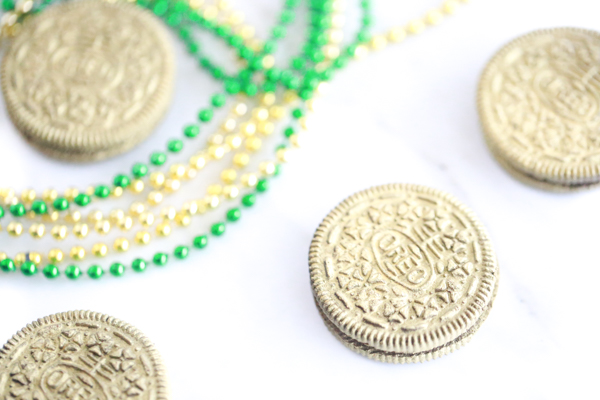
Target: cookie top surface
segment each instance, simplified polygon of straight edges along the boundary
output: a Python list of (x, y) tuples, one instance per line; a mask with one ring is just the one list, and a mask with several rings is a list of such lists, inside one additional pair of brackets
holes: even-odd
[(110, 399), (133, 398), (144, 400), (169, 400), (164, 367), (157, 352), (149, 341), (138, 330), (123, 322), (102, 314), (84, 311), (74, 311), (46, 317), (32, 323), (16, 334), (0, 351), (0, 392), (13, 398), (56, 399), (73, 398), (106, 400)]
[(358, 193), (345, 200), (328, 215), (317, 230), (310, 249), (310, 265), (311, 283), (316, 301), (324, 316), (344, 334), (361, 343), (378, 350), (410, 355), (433, 351), (461, 340), (475, 331), (489, 312), (497, 289), (498, 269), (496, 259), (486, 232), (472, 212), (450, 195), (422, 186), (395, 184), (376, 187)]

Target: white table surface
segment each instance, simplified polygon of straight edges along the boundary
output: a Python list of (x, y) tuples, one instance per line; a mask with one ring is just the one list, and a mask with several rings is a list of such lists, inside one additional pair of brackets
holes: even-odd
[[(485, 63), (502, 44), (528, 31), (544, 27), (571, 26), (600, 29), (600, 3), (590, 0), (475, 1), (437, 28), (350, 66), (335, 79), (315, 116), (303, 150), (240, 222), (203, 252), (194, 252), (186, 262), (172, 263), (164, 269), (116, 279), (47, 282), (43, 277), (0, 276), (0, 341), (8, 338), (27, 323), (45, 315), (76, 309), (88, 309), (115, 316), (139, 328), (157, 345), (167, 365), (174, 399), (380, 399), (387, 398), (534, 399), (598, 398), (598, 299), (600, 275), (598, 255), (600, 190), (574, 194), (552, 194), (526, 187), (506, 174), (493, 160), (482, 139), (474, 101), (478, 77)], [(417, 365), (387, 365), (368, 360), (344, 348), (326, 329), (312, 301), (307, 262), (310, 240), (321, 219), (343, 198), (369, 186), (394, 182), (419, 183), (451, 192), (476, 211), (490, 232), (501, 266), (500, 289), (489, 319), (466, 347), (441, 359)], [(153, 137), (133, 152), (100, 164), (76, 167), (44, 158), (23, 142), (0, 106), (0, 167), (2, 183), (20, 189), (102, 182), (174, 137), (219, 86), (198, 71), (178, 47), (178, 74), (175, 100), (170, 113)], [(376, 31), (407, 21), (436, 5), (436, 0), (407, 1), (375, 0)], [(234, 6), (246, 12), (250, 23), (259, 27), (259, 36), (264, 37), (281, 4), (273, 0), (235, 0)], [(153, 250), (168, 248), (189, 238), (175, 235), (170, 241), (153, 243)], [(21, 250), (19, 242), (2, 235), (2, 249)], [(207, 44), (208, 51), (224, 56), (223, 47)], [(298, 27), (291, 43), (299, 43), (304, 32)], [(50, 239), (38, 246), (49, 249)]]

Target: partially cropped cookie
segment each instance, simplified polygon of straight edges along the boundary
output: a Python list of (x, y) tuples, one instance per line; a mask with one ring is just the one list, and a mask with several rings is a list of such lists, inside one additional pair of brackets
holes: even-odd
[(396, 363), (406, 363), (430, 360), (452, 352), (470, 340), (489, 314), (497, 289), (499, 271), (495, 255), (485, 229), (470, 210), (449, 194), (421, 186), (394, 184), (376, 187), (360, 192), (346, 199), (327, 216), (316, 232), (310, 250), (310, 277), (315, 300), (320, 313), (331, 332), (350, 349), (375, 360)]
[(16, 127), (30, 143), (47, 155), (69, 161), (84, 162), (100, 160), (126, 152), (147, 138), (163, 117), (170, 104), (174, 78), (174, 57), (167, 30), (151, 12), (126, 2), (110, 2), (98, 0), (87, 0), (54, 5), (25, 21), (19, 34), (13, 39), (2, 61), (2, 89), (9, 115)]
[(86, 311), (74, 311), (53, 315), (34, 321), (9, 340), (0, 351), (0, 399), (89, 399), (104, 400), (115, 399), (166, 400), (170, 398), (164, 366), (158, 353), (148, 339), (137, 329), (117, 319), (98, 313)]
[(569, 191), (588, 188), (600, 184), (600, 34), (594, 31), (571, 28), (559, 28), (533, 32), (518, 38), (508, 44), (495, 55), (486, 68), (481, 78), (479, 89), (479, 112), (486, 140), (492, 152), (503, 167), (514, 176), (525, 183), (544, 189), (556, 191)]

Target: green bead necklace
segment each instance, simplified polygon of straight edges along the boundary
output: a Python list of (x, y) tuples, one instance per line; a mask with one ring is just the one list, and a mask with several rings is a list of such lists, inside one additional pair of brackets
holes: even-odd
[[(345, 48), (341, 55), (333, 60), (330, 68), (317, 72), (315, 65), (323, 60), (319, 47), (322, 43), (323, 31), (328, 27), (327, 18), (331, 11), (331, 1), (322, 0), (309, 2), (311, 26), (307, 40), (301, 55), (293, 59), (291, 69), (280, 70), (272, 68), (262, 71), (260, 61), (263, 54), (269, 54), (275, 50), (277, 41), (285, 36), (285, 26), (293, 20), (293, 9), (298, 5), (298, 1), (286, 1), (279, 23), (272, 31), (272, 39), (266, 42), (261, 52), (256, 54), (248, 46), (243, 46), (238, 38), (196, 13), (191, 13), (189, 6), (181, 2), (163, 1), (140, 3), (140, 5), (151, 9), (171, 26), (179, 29), (179, 35), (185, 42), (190, 53), (198, 56), (200, 65), (218, 79), (223, 79), (225, 86), (225, 92), (212, 96), (211, 106), (216, 108), (224, 106), (226, 97), (242, 91), (248, 96), (253, 97), (260, 93), (276, 91), (278, 87), (296, 91), (301, 99), (305, 101), (311, 99), (314, 91), (318, 84), (331, 79), (335, 71), (343, 68), (351, 57), (358, 44), (368, 40), (367, 30), (370, 25), (370, 1), (360, 1), (363, 12), (363, 25), (354, 42)], [(248, 61), (248, 67), (240, 71), (236, 77), (227, 76), (206, 57), (200, 55), (200, 45), (193, 41), (190, 31), (190, 25), (210, 30), (218, 36), (228, 41), (230, 45), (238, 50), (240, 57)], [(149, 164), (137, 163), (132, 167), (132, 176), (136, 179), (147, 175), (149, 171)], [(164, 152), (154, 152), (150, 159), (150, 165), (159, 166), (165, 164), (167, 156)], [(111, 189), (108, 185), (99, 185), (94, 188), (94, 196), (100, 199), (109, 197)], [(128, 187), (132, 178), (122, 173), (114, 178), (113, 183), (115, 187)], [(151, 259), (156, 266), (165, 266), (169, 260), (168, 253), (158, 252)], [(193, 239), (193, 248), (204, 249), (208, 243), (208, 235), (200, 235)], [(200, 126), (195, 124), (187, 126), (184, 130), (184, 136), (188, 138), (198, 137)], [(239, 220), (241, 213), (240, 208), (233, 208), (227, 212), (225, 220), (230, 223)], [(122, 276), (125, 270), (124, 264), (113, 262), (108, 271), (114, 276)], [(65, 270), (65, 275), (71, 279), (78, 279), (82, 274), (78, 266), (72, 265)], [(91, 278), (98, 279), (104, 276), (104, 269), (94, 264), (87, 271)], [(176, 246), (174, 253), (175, 259), (185, 259), (189, 253), (189, 246)], [(58, 268), (50, 263), (42, 271), (47, 278), (54, 278), (59, 276)], [(213, 108), (201, 109), (198, 116), (200, 122), (209, 122), (213, 115)], [(179, 139), (168, 142), (167, 148), (168, 152), (176, 153), (182, 150), (183, 144)], [(20, 267), (24, 275), (33, 275), (38, 271), (34, 263), (26, 262)], [(225, 231), (225, 222), (214, 223), (210, 230), (212, 235), (221, 236)], [(85, 194), (76, 197), (75, 203), (83, 208), (92, 202), (92, 196)], [(136, 259), (130, 266), (136, 272), (144, 271), (149, 263), (141, 259)], [(9, 272), (16, 269), (14, 262), (10, 259), (0, 260), (0, 269)], [(60, 211), (69, 209), (69, 202), (63, 198), (54, 202), (51, 206)], [(242, 198), (241, 204), (247, 208), (255, 204), (256, 196), (251, 193)], [(256, 193), (265, 192), (268, 188), (268, 179), (261, 179), (256, 186)], [(36, 207), (31, 209), (37, 214), (47, 212), (48, 206), (42, 202), (36, 202)], [(298, 120), (304, 116), (304, 108), (295, 108), (292, 113), (292, 118)], [(284, 137), (290, 138), (294, 131), (294, 126), (288, 126), (284, 132)], [(262, 75), (263, 81), (260, 89), (253, 80), (257, 74)], [(19, 218), (23, 207), (16, 207), (13, 214), (11, 206), (11, 214)]]

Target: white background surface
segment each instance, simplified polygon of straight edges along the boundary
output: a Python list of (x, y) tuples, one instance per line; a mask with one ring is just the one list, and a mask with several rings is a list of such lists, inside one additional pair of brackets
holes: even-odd
[[(115, 279), (48, 282), (41, 277), (0, 276), (0, 338), (6, 339), (30, 321), (49, 314), (76, 309), (90, 309), (120, 318), (139, 328), (156, 343), (168, 367), (174, 400), (201, 399), (441, 398), (532, 399), (598, 398), (598, 296), (598, 238), (600, 191), (557, 195), (531, 189), (510, 178), (492, 159), (482, 139), (474, 102), (478, 77), (487, 60), (504, 42), (539, 27), (572, 26), (600, 29), (600, 4), (591, 0), (476, 1), (437, 28), (352, 65), (335, 79), (313, 120), (304, 150), (241, 221), (203, 252), (195, 252), (186, 262), (172, 263), (165, 269)], [(343, 198), (369, 186), (393, 182), (420, 183), (450, 192), (474, 209), (488, 228), (501, 264), (500, 289), (491, 315), (469, 345), (451, 355), (420, 365), (387, 365), (368, 360), (347, 350), (327, 331), (316, 310), (310, 292), (307, 261), (310, 238), (322, 218)], [(41, 157), (21, 140), (2, 108), (0, 118), (0, 172), (3, 183), (22, 189), (104, 182), (177, 134), (218, 87), (179, 52), (176, 98), (170, 114), (151, 139), (132, 153), (104, 163), (76, 168)], [(375, 0), (376, 32), (407, 21), (436, 5), (435, 0), (409, 1)], [(263, 38), (280, 7), (277, 0), (236, 0), (234, 6), (245, 11)], [(2, 248), (18, 249), (3, 232), (0, 242)], [(156, 244), (156, 249), (173, 248), (173, 240)], [(297, 43), (304, 33), (297, 27)]]

